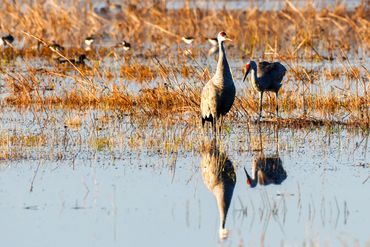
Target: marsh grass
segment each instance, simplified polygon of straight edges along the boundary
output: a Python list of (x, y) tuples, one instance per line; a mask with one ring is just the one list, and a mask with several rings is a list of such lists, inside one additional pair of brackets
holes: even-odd
[[(278, 123), (283, 126), (296, 125), (300, 126), (337, 124), (357, 126), (365, 129), (369, 127), (369, 86), (370, 74), (364, 64), (354, 65), (347, 57), (365, 58), (370, 46), (370, 31), (369, 8), (365, 1), (352, 11), (339, 4), (330, 8), (316, 9), (310, 4), (298, 9), (289, 0), (281, 10), (261, 11), (256, 8), (245, 10), (190, 9), (186, 6), (179, 9), (165, 9), (165, 2), (156, 4), (127, 2), (123, 5), (122, 12), (111, 16), (100, 16), (94, 12), (91, 4), (75, 3), (69, 6), (59, 5), (52, 1), (45, 4), (32, 2), (23, 4), (4, 1), (0, 15), (0, 20), (7, 22), (9, 27), (16, 27), (14, 34), (20, 43), (0, 51), (4, 61), (0, 67), (9, 94), (2, 103), (6, 106), (26, 107), (35, 106), (47, 112), (54, 108), (77, 109), (87, 109), (92, 108), (119, 111), (138, 122), (154, 118), (167, 119), (169, 115), (173, 120), (194, 124), (199, 123), (199, 107), (201, 87), (211, 78), (212, 71), (198, 60), (205, 54), (201, 50), (204, 36), (212, 37), (218, 30), (225, 29), (234, 40), (230, 53), (229, 60), (236, 58), (258, 58), (270, 60), (281, 60), (289, 69), (284, 82), (290, 86), (284, 86), (280, 94), (279, 103), (283, 118)], [(76, 66), (71, 63), (57, 65), (52, 57), (56, 55), (67, 59), (83, 52), (81, 45), (84, 39), (93, 31), (97, 38), (96, 43), (101, 45), (106, 36), (111, 40), (111, 46), (124, 38), (133, 42), (133, 52), (122, 53), (109, 45), (96, 47), (87, 53), (91, 61), (88, 66)], [(229, 116), (231, 122), (248, 122), (254, 120), (258, 110), (258, 93), (247, 87), (238, 93), (233, 109)], [(196, 37), (193, 56), (189, 57), (182, 55), (181, 36), (192, 35)], [(267, 98), (263, 107), (270, 123), (274, 118), (275, 98), (271, 95)], [(51, 69), (32, 68), (32, 57), (46, 57)], [(301, 64), (308, 62), (315, 63), (334, 63), (342, 65), (331, 69), (310, 68)], [(66, 46), (66, 50), (55, 55), (47, 46), (54, 40)], [(27, 69), (25, 73), (18, 71), (12, 60), (20, 56)], [(326, 79), (335, 81), (336, 91), (325, 92)], [(79, 127), (77, 119), (71, 118), (65, 122), (68, 127)], [(114, 59), (116, 63), (104, 64), (106, 58)], [(139, 90), (130, 90), (129, 83), (135, 84)], [(39, 50), (36, 45), (41, 40), (44, 45)], [(356, 92), (349, 89), (352, 84), (356, 84)], [(111, 26), (103, 35), (102, 31), (107, 25)], [(122, 33), (130, 34), (123, 38)]]

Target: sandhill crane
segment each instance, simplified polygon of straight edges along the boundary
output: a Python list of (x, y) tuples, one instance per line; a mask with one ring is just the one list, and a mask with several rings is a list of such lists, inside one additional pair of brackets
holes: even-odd
[(227, 213), (230, 205), (233, 194), (234, 189), (236, 182), (236, 176), (234, 167), (232, 163), (228, 158), (225, 152), (220, 151), (219, 147), (216, 144), (215, 139), (213, 142), (204, 144), (201, 151), (202, 157), (200, 166), (202, 175), (203, 181), (206, 186), (212, 193), (216, 199), (219, 215), (220, 224), (219, 229), (219, 237), (222, 239), (227, 237), (228, 231), (225, 227)]
[(224, 45), (224, 40), (230, 40), (227, 36), (225, 32), (220, 32), (217, 37), (219, 45), (219, 56), (218, 60), (217, 67), (215, 74), (207, 83), (204, 87), (201, 94), (201, 102), (200, 106), (201, 110), (202, 126), (204, 127), (205, 122), (210, 121), (215, 131), (217, 130), (216, 125), (219, 118), (220, 118), (220, 128), (222, 124), (223, 117), (228, 113), (232, 106), (234, 101), (236, 92), (234, 83), (232, 75), (226, 56)]
[(252, 71), (252, 75), (251, 79), (254, 86), (256, 90), (260, 92), (260, 108), (259, 119), (261, 119), (262, 113), (262, 104), (263, 92), (268, 91), (275, 92), (276, 96), (276, 116), (278, 119), (278, 92), (281, 86), (282, 86), (281, 82), (287, 70), (281, 63), (277, 62), (272, 63), (266, 62), (261, 62), (257, 65), (255, 61), (250, 61), (246, 66), (246, 72), (243, 81), (244, 82), (251, 69)]

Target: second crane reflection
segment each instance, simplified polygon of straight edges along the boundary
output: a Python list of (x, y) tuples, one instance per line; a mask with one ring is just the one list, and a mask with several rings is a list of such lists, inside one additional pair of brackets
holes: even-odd
[(244, 168), (247, 178), (247, 183), (251, 188), (256, 187), (257, 184), (263, 185), (276, 184), (280, 184), (287, 178), (287, 174), (283, 166), (282, 160), (280, 158), (279, 154), (278, 141), (279, 143), (278, 136), (278, 131), (276, 134), (276, 140), (274, 141), (276, 145), (275, 149), (275, 154), (267, 156), (264, 152), (263, 142), (262, 137), (262, 133), (260, 127), (258, 129), (259, 135), (260, 153), (252, 160), (251, 174), (250, 176), (245, 168)]
[(265, 157), (264, 155), (260, 155), (254, 159), (252, 163), (252, 171), (250, 176), (245, 168), (244, 168), (247, 178), (247, 183), (251, 188), (256, 187), (257, 183), (261, 185), (277, 184), (281, 184), (287, 177), (286, 171), (284, 169), (282, 165), (282, 161), (279, 156)]
[(219, 219), (220, 223), (219, 228), (219, 235), (220, 239), (224, 239), (228, 237), (228, 231), (225, 227), (227, 213), (231, 202), (236, 181), (236, 177), (234, 167), (232, 163), (225, 152), (220, 150), (219, 146), (214, 143), (216, 142), (207, 142), (203, 144), (201, 152), (202, 156), (201, 165), (201, 170), (203, 181), (206, 186), (213, 194), (216, 200), (219, 214)]

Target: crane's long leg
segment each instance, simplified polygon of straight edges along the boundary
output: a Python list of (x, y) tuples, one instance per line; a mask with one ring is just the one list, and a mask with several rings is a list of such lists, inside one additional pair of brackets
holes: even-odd
[(278, 92), (276, 92), (276, 116), (277, 120), (279, 117), (278, 110), (279, 112), (278, 101)]
[(263, 95), (263, 91), (261, 91), (260, 94), (260, 105), (259, 120), (260, 120), (262, 116), (262, 105)]
[(219, 129), (218, 127), (219, 131), (219, 135), (221, 136), (222, 132), (223, 121), (223, 117), (221, 114), (219, 121)]

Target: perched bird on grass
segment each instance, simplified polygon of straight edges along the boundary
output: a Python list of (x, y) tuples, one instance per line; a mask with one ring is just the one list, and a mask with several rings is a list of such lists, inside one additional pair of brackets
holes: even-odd
[(66, 49), (62, 46), (58, 44), (54, 41), (53, 42), (53, 43), (48, 46), (53, 52), (61, 52), (65, 50)]

